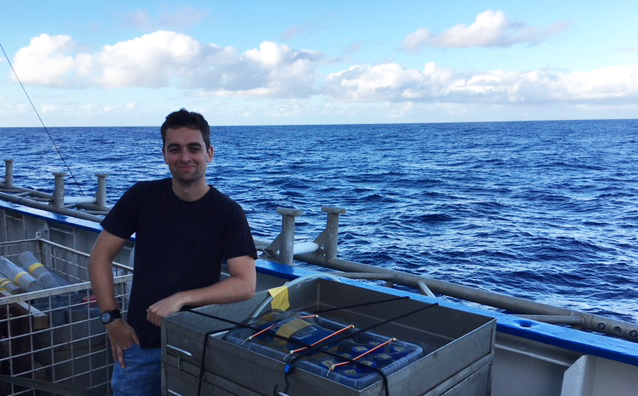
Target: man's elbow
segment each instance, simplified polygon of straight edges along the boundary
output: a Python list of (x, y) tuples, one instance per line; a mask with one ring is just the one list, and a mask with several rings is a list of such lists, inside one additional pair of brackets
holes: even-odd
[(238, 258), (234, 258), (228, 261), (229, 270), (231, 277), (236, 278), (238, 282), (234, 294), (237, 299), (241, 301), (249, 299), (255, 295), (257, 287), (257, 273), (255, 265), (255, 259), (249, 256), (243, 256)]
[(245, 285), (243, 296), (242, 294), (243, 300), (247, 300), (255, 296), (256, 290), (256, 279), (253, 279), (253, 280), (246, 282), (246, 287)]

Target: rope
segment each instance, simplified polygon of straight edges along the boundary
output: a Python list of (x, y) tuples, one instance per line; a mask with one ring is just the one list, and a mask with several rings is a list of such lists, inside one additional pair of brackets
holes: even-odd
[(18, 76), (10, 60), (1, 43), (0, 42), (0, 47), (16, 79), (21, 87), (44, 129), (64, 164), (64, 165), (70, 174), (75, 184), (78, 188), (81, 194), (85, 197), (85, 194), (81, 187), (81, 186), (75, 177), (71, 169), (64, 158), (59, 148), (53, 138), (48, 129), (41, 118), (35, 106)]

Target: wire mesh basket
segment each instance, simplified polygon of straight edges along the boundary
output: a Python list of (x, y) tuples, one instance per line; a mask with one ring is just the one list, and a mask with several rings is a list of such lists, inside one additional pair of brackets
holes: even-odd
[[(0, 254), (16, 264), (21, 253), (30, 252), (59, 280), (62, 286), (12, 295), (4, 292), (0, 298), (0, 375), (26, 381), (25, 387), (13, 382), (0, 381), (0, 395), (42, 395), (35, 384), (60, 384), (64, 386), (110, 393), (110, 379), (113, 361), (105, 330), (99, 319), (99, 309), (93, 296), (89, 279), (89, 255), (42, 239), (31, 239), (0, 243)], [(132, 268), (114, 262), (114, 281), (116, 298), (124, 315), (128, 309), (128, 296), (132, 280)]]

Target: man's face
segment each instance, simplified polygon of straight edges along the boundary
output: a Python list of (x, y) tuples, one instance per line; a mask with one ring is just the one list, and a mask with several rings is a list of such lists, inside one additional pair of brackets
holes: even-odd
[(164, 159), (169, 168), (174, 179), (182, 183), (190, 184), (205, 178), (207, 164), (211, 162), (213, 158), (214, 152), (212, 147), (206, 148), (205, 143), (199, 130), (181, 127), (176, 129), (169, 128), (166, 132), (165, 143), (163, 150)]

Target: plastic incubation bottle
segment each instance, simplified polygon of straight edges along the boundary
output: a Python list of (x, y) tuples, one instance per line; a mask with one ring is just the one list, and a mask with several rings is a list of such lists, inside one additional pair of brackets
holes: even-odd
[(3, 255), (0, 259), (0, 272), (5, 276), (24, 289), (28, 292), (42, 290), (42, 286), (40, 282), (23, 269), (12, 262), (5, 257)]
[(46, 288), (52, 288), (61, 286), (60, 282), (56, 279), (52, 273), (37, 259), (33, 253), (29, 251), (25, 251), (20, 255), (18, 259), (22, 267), (27, 270), (34, 277)]
[(0, 291), (4, 291), (11, 294), (17, 294), (25, 292), (25, 290), (20, 287), (8, 278), (0, 276)]

